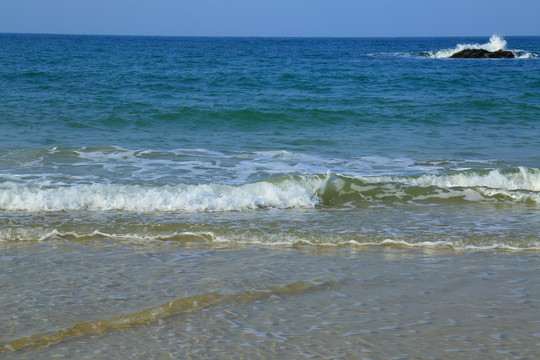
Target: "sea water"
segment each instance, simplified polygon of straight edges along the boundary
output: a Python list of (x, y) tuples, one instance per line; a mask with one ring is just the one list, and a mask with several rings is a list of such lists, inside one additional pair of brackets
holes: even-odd
[[(0, 34), (0, 324), (0, 354), (7, 358), (149, 358), (270, 358), (287, 357), (428, 358), (477, 357), (530, 358), (539, 356), (540, 319), (537, 314), (540, 234), (540, 37), (443, 38), (227, 38), (79, 36)], [(476, 47), (514, 51), (516, 59), (448, 59), (453, 52)]]

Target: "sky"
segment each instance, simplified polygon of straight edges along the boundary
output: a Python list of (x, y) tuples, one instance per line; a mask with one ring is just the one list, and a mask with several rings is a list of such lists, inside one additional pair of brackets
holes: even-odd
[(524, 35), (540, 35), (540, 0), (303, 0), (0, 0), (0, 33), (47, 33), (70, 34), (194, 36), (312, 36), (316, 37), (413, 36), (488, 36), (495, 33), (505, 36)]

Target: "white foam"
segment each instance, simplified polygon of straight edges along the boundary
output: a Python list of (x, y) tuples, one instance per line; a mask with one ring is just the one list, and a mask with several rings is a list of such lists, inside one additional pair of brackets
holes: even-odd
[(0, 184), (0, 209), (16, 211), (64, 211), (93, 210), (104, 211), (117, 210), (133, 212), (180, 211), (240, 211), (261, 208), (291, 208), (314, 207), (320, 202), (314, 195), (316, 189), (323, 186), (326, 180), (322, 178), (317, 177), (310, 179), (289, 179), (275, 184), (268, 182), (259, 182), (238, 186), (218, 184), (194, 185), (185, 185), (153, 187), (107, 184), (77, 185), (60, 187), (22, 186), (12, 183)]
[(492, 170), (484, 174), (472, 171), (461, 171), (449, 174), (428, 174), (417, 177), (411, 176), (407, 177), (393, 176), (373, 176), (355, 177), (366, 183), (399, 183), (408, 185), (424, 187), (433, 186), (441, 188), (468, 188), (483, 187), (496, 190), (510, 191), (517, 190), (525, 190), (535, 192), (540, 192), (540, 169), (518, 167), (517, 171), (513, 171), (503, 172), (498, 169)]
[(444, 175), (424, 175), (417, 178), (409, 178), (405, 181), (413, 185), (426, 186), (434, 185), (440, 187), (485, 187), (494, 189), (509, 190), (521, 190), (540, 191), (540, 169), (531, 169), (519, 167), (517, 172), (503, 173), (499, 170), (493, 170), (486, 174), (478, 174), (466, 172)]
[(106, 238), (122, 241), (137, 242), (172, 241), (193, 241), (210, 242), (218, 244), (251, 245), (278, 247), (283, 246), (287, 247), (301, 245), (319, 247), (349, 247), (353, 249), (359, 247), (377, 247), (381, 246), (418, 248), (423, 249), (467, 251), (487, 251), (494, 250), (517, 251), (535, 251), (540, 250), (540, 245), (538, 241), (530, 243), (522, 243), (520, 247), (514, 244), (494, 241), (486, 244), (465, 243), (459, 240), (410, 241), (402, 239), (391, 239), (371, 240), (367, 239), (363, 241), (341, 237), (319, 237), (315, 236), (309, 237), (301, 237), (288, 234), (279, 234), (267, 233), (263, 235), (246, 234), (238, 234), (216, 235), (211, 232), (190, 232), (138, 233), (120, 233), (97, 230), (81, 233), (71, 231), (63, 232), (56, 229), (32, 228), (21, 228), (17, 229), (0, 229), (0, 242), (41, 241), (53, 241), (60, 238), (73, 240), (77, 239)]
[(517, 58), (521, 59), (525, 59), (534, 58), (538, 56), (537, 54), (525, 51), (526, 50), (514, 49), (516, 50), (512, 50), (512, 51), (516, 57)]
[(433, 58), (448, 58), (454, 54), (461, 51), (469, 49), (483, 49), (492, 52), (500, 50), (505, 50), (507, 43), (501, 36), (495, 34), (490, 37), (489, 42), (481, 44), (477, 43), (467, 44), (458, 44), (455, 48), (451, 49), (447, 49), (441, 50), (434, 52), (432, 51), (428, 53), (428, 57)]
[(380, 242), (358, 242), (354, 240), (349, 241), (351, 245), (360, 246), (400, 246), (416, 248), (439, 249), (450, 249), (458, 251), (471, 251), (494, 250), (526, 251), (527, 250), (539, 250), (540, 246), (515, 247), (507, 244), (495, 243), (488, 245), (481, 245), (461, 244), (457, 242), (449, 241), (432, 241), (410, 242), (403, 240), (386, 239)]
[(212, 232), (204, 232), (196, 233), (187, 231), (183, 232), (177, 232), (157, 234), (139, 233), (113, 233), (97, 230), (84, 233), (80, 233), (71, 231), (60, 231), (56, 229), (33, 228), (16, 228), (18, 229), (8, 228), (0, 229), (0, 241), (47, 241), (59, 238), (64, 238), (85, 239), (97, 237), (101, 237), (120, 240), (147, 242), (152, 241), (167, 241), (179, 238), (199, 239), (202, 241), (212, 241), (216, 238)]
[(10, 166), (5, 169), (0, 169), (0, 181), (57, 185), (76, 185), (96, 183), (145, 184), (154, 186), (171, 185), (178, 183), (190, 184), (213, 183), (240, 185), (255, 181), (287, 176), (323, 174), (330, 168), (337, 173), (352, 174), (365, 173), (374, 174), (415, 174), (443, 170), (439, 165), (417, 164), (414, 160), (403, 158), (396, 158), (353, 156), (342, 157), (330, 154), (317, 155), (283, 150), (250, 152), (231, 152), (223, 153), (202, 149), (185, 149), (165, 150), (143, 149), (126, 149), (109, 145), (108, 147), (27, 149), (17, 150), (4, 154), (0, 154), (0, 161), (7, 162)]
[(497, 250), (520, 251), (540, 250), (540, 246), (538, 243), (530, 244), (525, 244), (521, 247), (503, 243), (494, 242), (490, 244), (466, 244), (459, 241), (446, 240), (428, 241), (418, 241), (418, 242), (396, 239), (387, 239), (376, 241), (360, 241), (351, 239), (337, 238), (306, 238), (289, 235), (276, 235), (268, 234), (262, 237), (253, 235), (245, 236), (217, 236), (211, 240), (215, 243), (226, 244), (257, 245), (268, 246), (296, 246), (300, 245), (320, 247), (341, 247), (345, 246), (356, 247), (365, 247), (394, 246), (415, 248), (448, 250), (463, 251), (482, 251)]

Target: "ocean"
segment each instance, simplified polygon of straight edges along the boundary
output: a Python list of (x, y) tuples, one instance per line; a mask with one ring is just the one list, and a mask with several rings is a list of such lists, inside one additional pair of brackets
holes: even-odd
[[(0, 339), (0, 356), (7, 359), (74, 358), (232, 358), (327, 358), (406, 359), (479, 358), (524, 359), (540, 357), (540, 95), (540, 37), (398, 38), (268, 38), (160, 37), (0, 34)], [(464, 48), (513, 51), (516, 59), (449, 59), (450, 55)]]

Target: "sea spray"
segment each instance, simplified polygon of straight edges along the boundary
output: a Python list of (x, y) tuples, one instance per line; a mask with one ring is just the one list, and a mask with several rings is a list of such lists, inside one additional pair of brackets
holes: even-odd
[(473, 43), (459, 44), (454, 48), (441, 50), (434, 52), (432, 51), (428, 52), (428, 57), (433, 58), (448, 58), (454, 54), (464, 50), (471, 49), (483, 49), (492, 52), (499, 50), (505, 50), (507, 45), (507, 41), (502, 37), (496, 34), (494, 34), (490, 37), (489, 42), (481, 44), (477, 43)]

